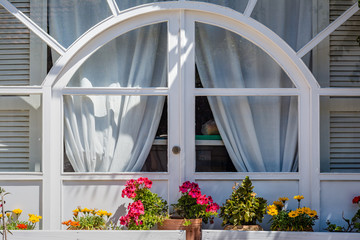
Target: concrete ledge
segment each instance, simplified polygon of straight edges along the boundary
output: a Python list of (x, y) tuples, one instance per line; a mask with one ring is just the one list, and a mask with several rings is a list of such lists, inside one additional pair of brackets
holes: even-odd
[(301, 232), (263, 231), (256, 232), (254, 231), (243, 231), (221, 230), (202, 230), (202, 239), (205, 240), (221, 239), (222, 240), (237, 240), (241, 239), (246, 240), (304, 240), (313, 240), (311, 239), (320, 240), (360, 240), (360, 233), (340, 233), (318, 232)]
[(113, 240), (124, 239), (128, 240), (132, 239), (137, 240), (185, 240), (186, 236), (185, 231), (164, 231), (160, 230), (138, 231), (132, 231), (128, 230), (120, 231), (72, 231), (68, 230), (60, 231), (34, 230), (18, 230), (16, 231), (12, 231), (11, 230), (12, 234), (8, 234), (8, 240), (73, 240)]

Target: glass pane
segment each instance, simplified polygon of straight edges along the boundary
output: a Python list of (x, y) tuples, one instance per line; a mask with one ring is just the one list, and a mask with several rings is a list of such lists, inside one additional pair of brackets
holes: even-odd
[(224, 29), (214, 26), (201, 23), (196, 23), (196, 63), (202, 87), (197, 81), (197, 87), (214, 88), (293, 88), (294, 86), (292, 82), (287, 75), (277, 63), (266, 53), (261, 49), (246, 39), (236, 34)]
[(212, 0), (188, 0), (191, 1), (195, 1), (206, 2), (223, 6), (231, 8), (237, 11), (243, 13), (247, 5), (248, 1), (248, 0)]
[[(64, 171), (87, 172), (129, 172), (152, 171), (167, 171), (167, 151), (162, 150), (166, 147), (167, 142), (156, 138), (157, 131), (163, 137), (167, 132), (167, 122), (162, 115), (166, 97), (162, 96), (102, 96), (81, 95), (77, 96), (64, 96), (64, 145), (65, 149), (64, 160)], [(161, 120), (161, 127), (158, 126)]]
[(89, 29), (99, 22), (112, 15), (112, 14), (106, 1), (102, 0), (48, 0), (48, 9), (49, 31), (50, 35), (54, 37), (60, 44), (67, 48), (79, 37)]
[[(47, 59), (46, 46), (42, 41), (11, 14), (0, 5), (0, 86), (18, 86), (41, 85), (42, 81), (46, 75), (46, 67)], [(15, 5), (20, 9), (29, 8), (28, 3), (24, 3), (16, 2)], [(23, 12), (28, 15), (29, 9)]]
[(227, 152), (215, 122), (207, 97), (196, 97), (196, 125), (195, 123), (196, 131), (195, 129), (196, 137), (196, 172), (236, 172), (236, 169), (233, 164)]
[(268, 27), (288, 43), (294, 50), (298, 50), (312, 39), (312, 30), (313, 32), (312, 12), (313, 0), (258, 0), (251, 17)]
[[(196, 166), (197, 171), (228, 171), (251, 172), (296, 172), (298, 168), (298, 110), (297, 97), (279, 96), (250, 96), (246, 97), (242, 96), (231, 97), (221, 96), (206, 97), (208, 98), (197, 97), (196, 102), (196, 149), (197, 153)], [(227, 153), (225, 151), (224, 146), (226, 147)]]
[(321, 172), (337, 172), (360, 173), (360, 97), (332, 97), (324, 96), (320, 98), (321, 107), (320, 124), (320, 131), (321, 143), (320, 147), (321, 151)]
[(175, 0), (124, 0), (116, 0), (117, 5), (120, 10), (124, 10), (129, 8), (144, 4), (157, 2), (172, 1), (177, 1)]
[(91, 55), (78, 70), (67, 85), (71, 87), (165, 87), (167, 84), (167, 23), (160, 23), (133, 30), (118, 37), (111, 41)]
[(41, 172), (41, 161), (42, 157), (41, 153), (42, 137), (42, 116), (41, 97), (38, 95), (29, 95), (25, 96), (0, 96), (0, 171), (5, 172)]

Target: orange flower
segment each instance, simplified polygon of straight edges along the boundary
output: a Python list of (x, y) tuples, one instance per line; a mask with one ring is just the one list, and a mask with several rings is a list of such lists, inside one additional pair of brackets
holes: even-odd
[(25, 224), (18, 224), (16, 227), (19, 229), (27, 229), (28, 226)]
[(69, 226), (71, 224), (72, 220), (70, 220), (62, 222), (62, 224), (67, 225), (65, 226)]
[(69, 224), (72, 226), (76, 227), (80, 226), (80, 223), (77, 221), (73, 221)]

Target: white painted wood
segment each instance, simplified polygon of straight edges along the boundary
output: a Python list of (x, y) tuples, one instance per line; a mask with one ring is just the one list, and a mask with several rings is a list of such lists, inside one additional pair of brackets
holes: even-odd
[(14, 7), (11, 3), (6, 0), (0, 0), (0, 4), (18, 19), (26, 26), (45, 42), (52, 48), (61, 55), (64, 54), (66, 49), (47, 33), (33, 21), (28, 17), (20, 11)]
[(244, 16), (250, 17), (256, 5), (257, 1), (258, 0), (249, 0), (248, 4), (244, 12)]
[(218, 88), (195, 88), (193, 91), (196, 96), (220, 96), (224, 95), (229, 96), (296, 96), (302, 93), (298, 90), (300, 89), (290, 88), (241, 88), (224, 88), (226, 89)]
[(107, 0), (107, 2), (111, 11), (114, 16), (115, 16), (119, 15), (120, 11), (117, 4), (115, 0)]
[(316, 36), (313, 39), (297, 52), (298, 57), (303, 57), (323, 40), (327, 37), (340, 26), (345, 22), (359, 10), (359, 8), (358, 3), (355, 3), (355, 4), (341, 15), (338, 19), (333, 22)]
[(235, 240), (241, 239), (254, 240), (260, 240), (264, 239), (269, 240), (286, 240), (290, 239), (297, 240), (336, 240), (340, 239), (345, 240), (358, 240), (360, 237), (360, 233), (322, 233), (316, 232), (318, 233), (310, 232), (286, 232), (278, 231), (280, 232), (261, 231), (257, 232), (253, 231), (232, 231), (210, 230), (202, 230), (202, 240), (220, 239)]
[(170, 230), (168, 231), (153, 230), (143, 231), (132, 231), (128, 230), (124, 231), (92, 231), (88, 230), (78, 231), (41, 231), (37, 230), (27, 231), (12, 231), (13, 234), (8, 234), (8, 240), (32, 240), (34, 239), (41, 240), (96, 240), (129, 239), (138, 239), (151, 240), (155, 239), (160, 240), (185, 240), (186, 236), (185, 231)]
[(118, 94), (125, 95), (164, 95), (166, 96), (169, 92), (167, 88), (66, 88), (62, 91), (64, 95), (84, 95), (86, 92), (86, 95), (92, 95), (90, 94), (99, 95), (104, 95), (102, 94), (111, 95), (120, 95)]

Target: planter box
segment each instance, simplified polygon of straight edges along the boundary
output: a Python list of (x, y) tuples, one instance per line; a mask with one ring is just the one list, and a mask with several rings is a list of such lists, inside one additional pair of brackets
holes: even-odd
[(10, 231), (14, 234), (8, 234), (8, 240), (61, 240), (108, 240), (127, 239), (156, 240), (185, 240), (186, 236), (185, 231), (162, 231), (158, 230), (140, 231), (132, 231), (128, 230), (120, 231), (66, 231), (67, 230), (59, 231), (37, 230), (25, 231), (19, 230), (17, 231)]
[(318, 232), (291, 232), (261, 231), (257, 232), (251, 231), (245, 232), (247, 231), (217, 230), (202, 230), (202, 239), (205, 240), (217, 239), (236, 240), (240, 239), (253, 240), (290, 240), (288, 239), (295, 240), (313, 240), (311, 239), (318, 240), (360, 240), (360, 233), (340, 233)]

